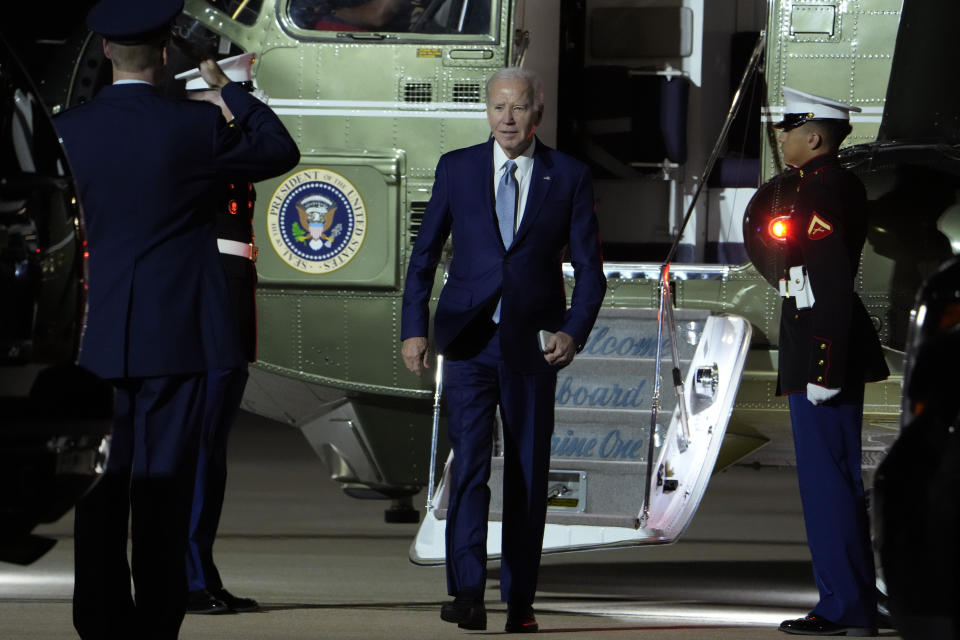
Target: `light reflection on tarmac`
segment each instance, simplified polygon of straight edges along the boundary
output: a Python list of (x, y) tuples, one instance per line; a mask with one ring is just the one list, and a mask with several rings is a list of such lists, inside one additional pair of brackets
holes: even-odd
[[(244, 413), (231, 439), (228, 491), (215, 557), (228, 589), (239, 595), (257, 598), (264, 607), (262, 612), (220, 616), (187, 615), (180, 636), (185, 639), (286, 640), (325, 638), (452, 638), (503, 633), (505, 606), (498, 602), (498, 567), (491, 564), (487, 594), (489, 624), (487, 632), (466, 632), (439, 620), (439, 605), (447, 599), (442, 568), (415, 567), (406, 556), (416, 525), (383, 524), (384, 503), (347, 498), (327, 478), (325, 470), (298, 431)], [(692, 525), (680, 542), (675, 545), (556, 555), (544, 557), (536, 606), (542, 635), (566, 638), (739, 640), (788, 637), (775, 630), (782, 619), (804, 615), (816, 600), (793, 469), (733, 469), (715, 476)], [(72, 562), (72, 515), (37, 531), (59, 539), (52, 552), (30, 567), (0, 566), (0, 639), (49, 640), (76, 637), (71, 626)], [(898, 638), (895, 631), (884, 631), (883, 637)]]

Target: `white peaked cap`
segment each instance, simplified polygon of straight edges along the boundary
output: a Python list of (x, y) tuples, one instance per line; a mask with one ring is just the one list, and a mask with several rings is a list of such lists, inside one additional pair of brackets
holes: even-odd
[(830, 119), (849, 120), (849, 112), (861, 112), (861, 107), (848, 105), (832, 99), (797, 90), (786, 86), (782, 86), (785, 103), (784, 114), (805, 114), (807, 120), (818, 119)]
[[(248, 82), (252, 80), (252, 67), (256, 59), (256, 53), (250, 52), (219, 60), (218, 64), (230, 81), (241, 82)], [(175, 75), (176, 80), (186, 80), (185, 90), (189, 91), (206, 90), (211, 88), (201, 76), (199, 68), (195, 68)]]

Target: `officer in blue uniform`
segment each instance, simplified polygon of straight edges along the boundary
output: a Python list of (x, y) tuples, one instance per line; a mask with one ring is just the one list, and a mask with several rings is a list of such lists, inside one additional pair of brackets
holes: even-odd
[(877, 635), (875, 575), (861, 475), (861, 435), (864, 382), (883, 380), (889, 374), (875, 329), (853, 287), (867, 230), (865, 189), (858, 179), (839, 164), (835, 152), (850, 131), (849, 112), (859, 108), (783, 86), (786, 103), (784, 120), (776, 124), (784, 160), (798, 177), (790, 227), (787, 267), (780, 282), (782, 302), (777, 395), (788, 395), (804, 518), (820, 601), (806, 617), (784, 621), (779, 628), (789, 634), (867, 636)]
[[(257, 278), (254, 262), (256, 258), (252, 223), (256, 194), (254, 185), (240, 177), (236, 180), (223, 182), (216, 206), (215, 222), (218, 248), (227, 282), (228, 294), (237, 334), (244, 358), (243, 365), (208, 372), (204, 416), (198, 456), (186, 558), (188, 589), (187, 612), (207, 614), (253, 611), (260, 607), (254, 599), (236, 596), (225, 588), (213, 558), (213, 549), (225, 495), (227, 472), (227, 451), (228, 435), (237, 415), (248, 377), (248, 363), (256, 360), (256, 325), (255, 290)], [(232, 113), (222, 100), (221, 91), (208, 85), (197, 70), (176, 76), (186, 80), (187, 98), (211, 102), (219, 107), (230, 126), (238, 126)], [(219, 61), (219, 65), (230, 80), (252, 90), (250, 71), (254, 56), (249, 53)]]
[[(154, 0), (148, 3), (102, 0), (88, 14), (88, 26), (103, 37), (104, 54), (112, 61), (114, 85), (103, 88), (95, 98), (56, 117), (55, 123), (73, 168), (83, 208), (88, 255), (88, 310), (78, 363), (116, 386), (116, 411), (110, 457), (105, 475), (76, 510), (74, 624), (81, 638), (176, 639), (184, 615), (187, 585), (184, 561), (198, 443), (205, 402), (208, 371), (241, 366), (244, 361), (228, 301), (227, 285), (217, 248), (213, 212), (223, 175), (240, 175), (253, 182), (291, 169), (299, 160), (298, 148), (272, 110), (235, 83), (230, 83), (212, 60), (200, 64), (205, 78), (217, 87), (239, 123), (231, 128), (213, 105), (165, 97), (152, 85), (166, 62), (166, 43), (172, 21), (181, 10), (184, 0)], [(128, 514), (131, 520), (132, 563), (126, 557)], [(131, 567), (135, 596), (130, 593)]]

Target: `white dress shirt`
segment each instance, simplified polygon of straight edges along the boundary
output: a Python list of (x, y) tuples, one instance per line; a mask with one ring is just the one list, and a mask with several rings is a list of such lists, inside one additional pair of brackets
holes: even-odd
[[(524, 212), (530, 185), (534, 160), (533, 154), (537, 139), (533, 139), (525, 151), (519, 156), (513, 160), (517, 165), (514, 175), (518, 184), (518, 210), (515, 219), (516, 229), (520, 225)], [(500, 181), (504, 172), (504, 164), (510, 159), (502, 149), (498, 142), (494, 141), (493, 154), (493, 164), (494, 174), (493, 178), (494, 196), (495, 201)]]

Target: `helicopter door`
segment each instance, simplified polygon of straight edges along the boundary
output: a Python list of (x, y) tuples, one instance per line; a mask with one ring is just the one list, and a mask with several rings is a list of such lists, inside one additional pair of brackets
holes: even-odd
[[(680, 369), (684, 374), (682, 397), (686, 408), (685, 429), (673, 386), (661, 385), (659, 410), (652, 430), (652, 395), (655, 386), (658, 326), (656, 310), (603, 308), (585, 347), (570, 366), (559, 372), (556, 396), (556, 421), (552, 444), (548, 490), (548, 511), (543, 547), (545, 553), (623, 546), (670, 543), (678, 539), (691, 521), (709, 481), (732, 409), (750, 341), (751, 326), (743, 317), (688, 310), (674, 310)], [(409, 553), (413, 563), (429, 565), (444, 562), (444, 540), (450, 464), (455, 464), (452, 453)], [(495, 444), (490, 482), (491, 494), (488, 536), (488, 558), (500, 556), (503, 457), (500, 438)], [(661, 369), (668, 373), (672, 367), (670, 336), (664, 329)], [(650, 499), (646, 500), (648, 478)]]

